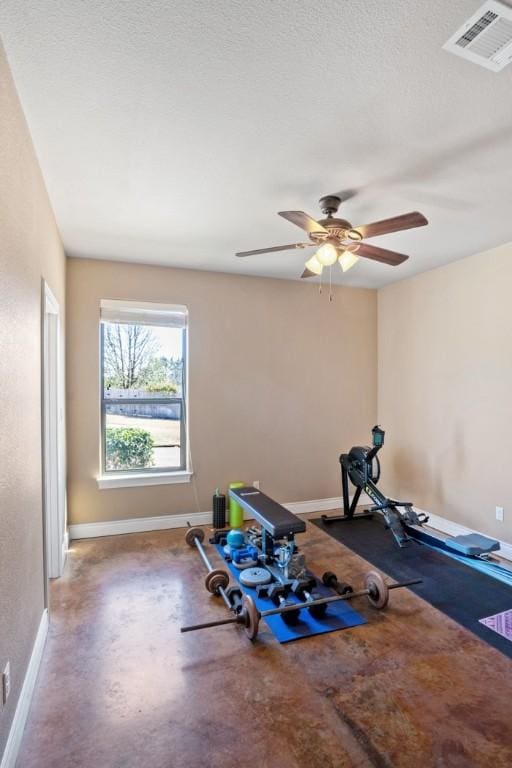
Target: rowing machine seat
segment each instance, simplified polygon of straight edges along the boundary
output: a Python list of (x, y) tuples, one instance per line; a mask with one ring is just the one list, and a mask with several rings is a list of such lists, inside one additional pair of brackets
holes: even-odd
[(473, 557), (483, 555), (500, 549), (500, 542), (477, 533), (471, 533), (447, 538), (445, 541), (446, 546), (464, 555)]

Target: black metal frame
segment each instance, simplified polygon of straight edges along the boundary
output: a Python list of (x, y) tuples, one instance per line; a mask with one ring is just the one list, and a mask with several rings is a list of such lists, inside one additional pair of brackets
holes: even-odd
[[(376, 484), (380, 476), (380, 465), (375, 478), (372, 469), (373, 460), (378, 460), (377, 455), (384, 444), (384, 431), (377, 426), (372, 429), (373, 447), (353, 447), (349, 453), (340, 455), (341, 475), (343, 506), (343, 514), (331, 516), (322, 515), (321, 519), (324, 523), (341, 522), (349, 522), (356, 519), (372, 518), (375, 512), (380, 512), (384, 518), (386, 525), (392, 532), (399, 546), (405, 546), (413, 540), (406, 530), (407, 524), (414, 525), (420, 525), (427, 520), (421, 518), (414, 512), (412, 502), (398, 501), (385, 496), (378, 488)], [(357, 513), (356, 510), (363, 490), (374, 504), (369, 509)], [(351, 503), (349, 494), (349, 479), (355, 485), (356, 490)]]

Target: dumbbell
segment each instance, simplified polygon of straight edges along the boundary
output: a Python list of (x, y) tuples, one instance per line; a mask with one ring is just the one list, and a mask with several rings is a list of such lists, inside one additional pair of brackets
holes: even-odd
[(295, 579), (292, 584), (291, 590), (299, 599), (303, 599), (312, 605), (307, 608), (314, 618), (321, 618), (325, 615), (327, 608), (327, 604), (323, 603), (318, 604), (317, 602), (318, 596), (313, 594), (312, 590), (316, 587), (317, 583), (315, 578), (308, 578), (304, 579)]
[[(285, 607), (290, 605), (291, 603), (286, 599), (288, 594), (289, 588), (277, 582), (274, 583), (269, 585), (268, 584), (267, 593), (268, 598), (278, 607)], [(292, 625), (296, 623), (299, 618), (300, 610), (288, 610), (281, 614), (282, 620), (287, 624)]]
[(322, 581), (324, 585), (332, 589), (339, 594), (342, 595), (353, 593), (354, 589), (350, 584), (343, 582), (338, 581), (336, 574), (330, 571), (326, 571), (322, 577)]
[(242, 590), (236, 585), (230, 585), (225, 591), (228, 599), (231, 605), (232, 609), (235, 613), (239, 612), (242, 606), (242, 602), (243, 594)]

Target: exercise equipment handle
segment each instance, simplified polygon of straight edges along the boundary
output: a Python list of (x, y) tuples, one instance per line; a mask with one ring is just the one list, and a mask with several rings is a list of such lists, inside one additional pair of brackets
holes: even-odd
[(212, 565), (201, 543), (197, 537), (194, 537), (194, 542), (204, 564), (209, 572), (214, 570)]
[(266, 609), (261, 612), (261, 617), (276, 615), (292, 611), (311, 608), (313, 606), (332, 603), (344, 600), (348, 600), (359, 597), (367, 596), (369, 591), (366, 589), (342, 595), (329, 596), (299, 603), (291, 603), (285, 606), (276, 607), (275, 609)]
[(387, 585), (389, 590), (416, 585), (423, 583), (423, 579), (415, 579), (409, 581), (392, 584)]
[[(193, 538), (193, 542), (200, 555), (203, 562), (208, 572), (211, 573), (214, 569), (208, 557), (200, 539), (194, 535)], [(233, 607), (223, 587), (219, 587), (218, 592), (222, 598), (228, 610), (232, 611)], [(192, 529), (192, 527), (187, 520), (187, 528)], [(189, 530), (189, 533), (193, 533), (197, 529)]]
[[(291, 603), (286, 606), (281, 606), (274, 609), (268, 609), (261, 611), (260, 616), (263, 617), (279, 614), (294, 610), (298, 610), (310, 608), (313, 606), (332, 603), (344, 600), (348, 600), (369, 595), (370, 591), (369, 588), (357, 591), (351, 592), (341, 595), (329, 596), (299, 603)], [(422, 583), (422, 579), (416, 579), (407, 582), (403, 582), (386, 585), (388, 590), (406, 587)]]
[[(335, 595), (299, 603), (291, 603), (287, 605), (281, 605), (273, 609), (268, 609), (261, 611), (257, 611), (258, 620), (267, 616), (278, 615), (292, 611), (298, 611), (302, 609), (309, 609), (313, 606), (332, 603), (370, 595), (370, 589), (364, 589), (341, 595)], [(245, 618), (243, 612), (234, 617), (220, 620), (182, 627), (179, 632), (188, 632), (236, 623), (245, 624)], [(415, 579), (409, 581), (396, 583), (385, 586), (388, 590), (402, 588), (422, 583), (423, 579)]]
[(210, 628), (223, 625), (237, 623), (241, 623), (238, 617), (232, 617), (224, 619), (217, 620), (210, 622), (206, 622), (199, 624), (186, 626), (180, 628), (180, 632), (183, 633)]

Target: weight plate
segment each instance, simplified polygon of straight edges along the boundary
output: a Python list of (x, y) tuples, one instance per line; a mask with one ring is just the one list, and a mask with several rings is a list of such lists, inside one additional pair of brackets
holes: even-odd
[(202, 543), (205, 535), (203, 530), (201, 528), (193, 527), (188, 529), (185, 536), (185, 540), (188, 545), (192, 547), (195, 546), (195, 537)]
[(208, 573), (205, 579), (205, 586), (208, 591), (213, 594), (218, 594), (220, 588), (226, 588), (229, 583), (229, 576), (227, 572), (221, 569), (215, 569)]
[(254, 588), (260, 585), (269, 583), (272, 579), (272, 575), (267, 569), (258, 567), (250, 567), (252, 568), (247, 568), (241, 572), (239, 579), (241, 583), (245, 586)]
[(385, 608), (388, 603), (389, 597), (389, 589), (381, 574), (374, 571), (369, 571), (365, 577), (365, 587), (368, 591), (368, 599), (371, 605), (379, 609)]
[(257, 561), (249, 558), (248, 559), (244, 559), (238, 562), (232, 561), (232, 565), (239, 570), (243, 570), (249, 568), (253, 568), (257, 566)]
[(252, 598), (248, 595), (244, 594), (242, 604), (242, 610), (241, 614), (244, 619), (245, 629), (246, 633), (250, 640), (254, 640), (258, 634), (260, 615)]

